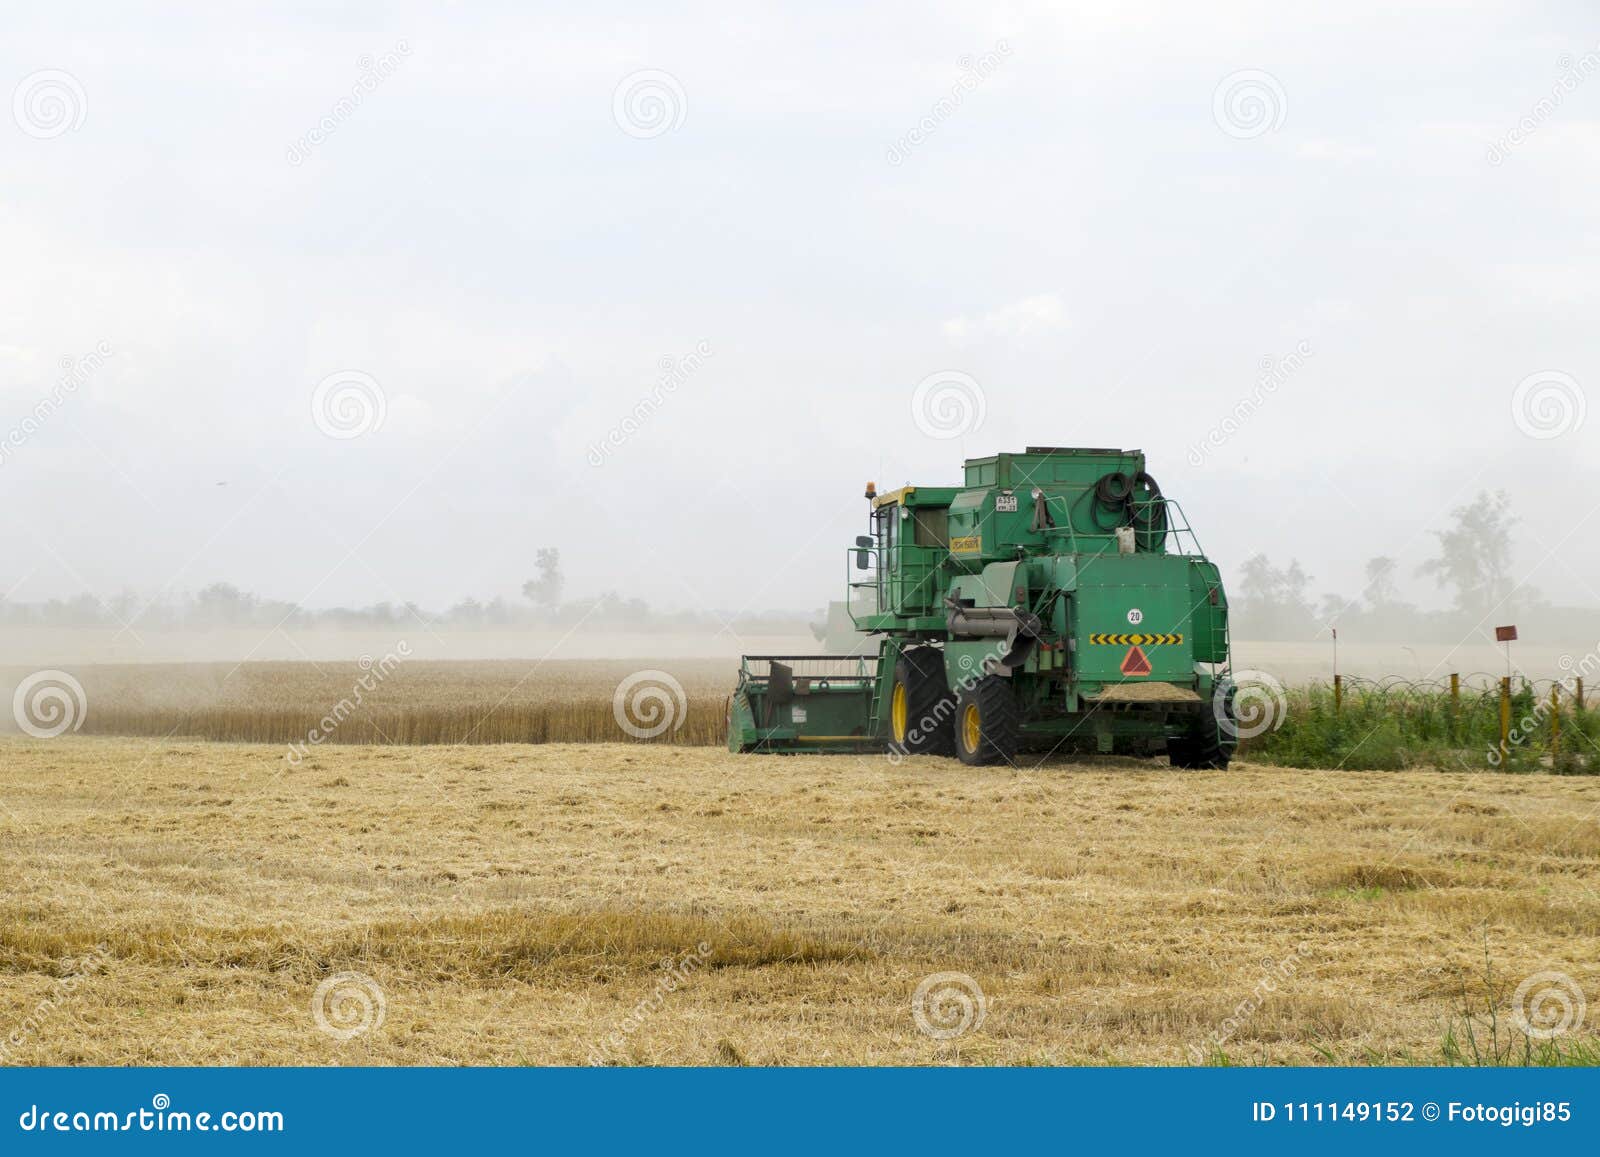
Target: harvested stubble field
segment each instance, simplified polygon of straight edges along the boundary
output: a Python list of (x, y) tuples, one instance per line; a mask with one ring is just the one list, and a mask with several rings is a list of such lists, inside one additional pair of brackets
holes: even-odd
[[(1056, 762), (1025, 773), (930, 760), (835, 757), (761, 758), (670, 746), (323, 747), (292, 767), (280, 747), (75, 737), (0, 741), (0, 1023), (11, 1062), (79, 1064), (768, 1063), (1186, 1063), (1196, 1056), (1252, 1063), (1433, 1062), (1465, 1006), (1508, 1013), (1512, 987), (1536, 971), (1565, 972), (1590, 995), (1586, 1047), (1600, 1015), (1600, 783), (1591, 779), (1454, 773), (1318, 773), (1245, 765), (1226, 773), (1186, 773), (1132, 761)], [(987, 1017), (951, 1040), (932, 1039), (916, 1027), (912, 997), (925, 976), (967, 973), (985, 993)], [(370, 978), (368, 1032), (338, 1040), (314, 1022), (317, 987), (348, 971)]]

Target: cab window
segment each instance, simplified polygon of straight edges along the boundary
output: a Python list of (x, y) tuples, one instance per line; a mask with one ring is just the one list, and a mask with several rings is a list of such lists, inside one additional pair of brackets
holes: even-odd
[(914, 537), (915, 545), (943, 550), (948, 549), (948, 510), (944, 508), (922, 508), (913, 511), (915, 528)]

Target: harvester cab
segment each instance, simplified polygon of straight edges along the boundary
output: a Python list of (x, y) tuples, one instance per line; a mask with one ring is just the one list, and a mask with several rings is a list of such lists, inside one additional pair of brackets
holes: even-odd
[(868, 483), (869, 529), (849, 549), (845, 605), (856, 628), (877, 644), (857, 655), (745, 656), (729, 711), (729, 749), (748, 752), (867, 751), (957, 756), (967, 764), (1012, 763), (1021, 750), (1166, 754), (1177, 767), (1226, 767), (1236, 746), (1226, 598), (1217, 568), (1203, 553), (1178, 504), (1164, 496), (1138, 450), (1033, 448), (966, 461), (962, 486), (906, 486), (881, 495)]

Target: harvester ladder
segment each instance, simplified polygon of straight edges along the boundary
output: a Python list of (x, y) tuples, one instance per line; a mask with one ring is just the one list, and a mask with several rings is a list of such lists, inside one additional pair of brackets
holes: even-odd
[(884, 701), (885, 688), (893, 684), (895, 666), (899, 658), (901, 647), (892, 636), (885, 636), (880, 646), (878, 667), (873, 679), (867, 724), (869, 735), (884, 736), (890, 734), (880, 714)]

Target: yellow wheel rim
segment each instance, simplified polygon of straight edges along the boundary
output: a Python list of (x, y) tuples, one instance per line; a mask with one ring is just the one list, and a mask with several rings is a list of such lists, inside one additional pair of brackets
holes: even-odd
[(894, 737), (897, 742), (904, 742), (906, 738), (908, 717), (907, 697), (904, 684), (896, 684), (893, 689), (891, 703), (891, 717)]
[(975, 752), (978, 748), (981, 738), (981, 725), (979, 711), (976, 704), (969, 704), (964, 711), (962, 719), (962, 728), (965, 747), (970, 752)]

